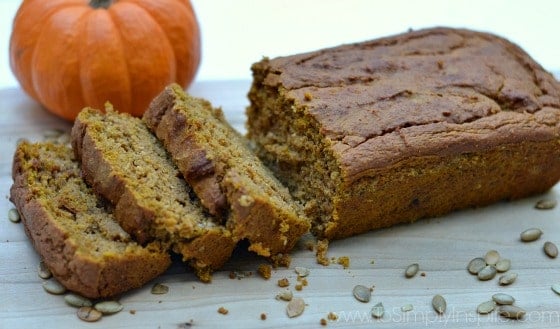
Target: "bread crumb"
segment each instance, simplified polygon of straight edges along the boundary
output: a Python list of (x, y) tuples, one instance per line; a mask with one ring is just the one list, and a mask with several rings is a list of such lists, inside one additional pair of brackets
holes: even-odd
[(295, 286), (295, 290), (300, 291), (303, 289), (303, 285), (301, 284), (296, 284)]
[(309, 92), (305, 92), (304, 95), (304, 100), (307, 101), (311, 101), (313, 99), (313, 95)]
[(136, 310), (134, 309), (133, 309), (129, 310), (130, 315), (131, 314), (134, 315), (136, 314)]
[(281, 267), (289, 267), (291, 263), (291, 255), (287, 254), (278, 254), (270, 257), (271, 260), (274, 268)]
[(267, 264), (260, 264), (258, 267), (258, 272), (263, 278), (267, 280), (270, 279), (270, 278), (272, 274), (272, 269), (271, 265)]
[(327, 324), (327, 320), (323, 318), (321, 318), (320, 323), (322, 326), (326, 326)]
[(229, 313), (229, 312), (226, 308), (222, 307), (221, 307), (216, 311), (219, 313), (225, 315)]
[(344, 269), (347, 269), (350, 265), (350, 260), (348, 256), (342, 256), (337, 259), (337, 263), (343, 266)]
[(329, 312), (328, 316), (327, 317), (328, 319), (332, 321), (336, 321), (338, 319), (338, 315), (337, 314), (333, 312)]
[(421, 275), (423, 277), (427, 276), (426, 275), (426, 273), (425, 272), (421, 272), (420, 276)]
[(261, 313), (260, 316), (261, 321), (262, 320), (266, 320), (267, 318), (267, 317), (266, 313)]
[(317, 242), (316, 249), (316, 259), (317, 263), (326, 266), (328, 266), (330, 262), (327, 256), (328, 247), (329, 243), (327, 239), (325, 239)]
[(281, 278), (283, 279), (279, 279), (277, 284), (278, 284), (279, 287), (285, 287), (289, 286), (289, 280), (286, 278)]

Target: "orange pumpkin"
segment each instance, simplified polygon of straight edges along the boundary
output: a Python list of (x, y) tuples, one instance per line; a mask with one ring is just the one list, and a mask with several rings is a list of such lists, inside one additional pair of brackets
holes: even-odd
[(118, 110), (138, 116), (142, 115), (152, 99), (168, 84), (175, 82), (186, 88), (193, 79), (200, 63), (200, 34), (197, 20), (189, 0), (24, 0), (15, 17), (10, 42), (10, 62), (12, 70), (25, 92), (55, 114), (72, 121), (83, 107), (90, 106), (102, 109), (108, 100)]

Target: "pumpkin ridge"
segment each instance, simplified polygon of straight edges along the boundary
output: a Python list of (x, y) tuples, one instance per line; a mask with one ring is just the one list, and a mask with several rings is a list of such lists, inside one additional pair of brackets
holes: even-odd
[(165, 30), (161, 25), (158, 19), (155, 18), (153, 13), (142, 5), (142, 2), (132, 1), (126, 1), (128, 2), (135, 5), (147, 13), (147, 14), (160, 29), (161, 29), (162, 33), (167, 41), (168, 44), (173, 51), (172, 52), (174, 67), (172, 74), (173, 72), (172, 82), (176, 82), (178, 73), (177, 72), (178, 69), (177, 64), (177, 60), (173, 45), (170, 38), (169, 37), (165, 31)]
[[(30, 72), (31, 76), (24, 77), (20, 78), (20, 68), (18, 64), (20, 62), (19, 58), (22, 51), (24, 51), (21, 44), (14, 45), (14, 39), (18, 39), (13, 33), (9, 40), (10, 66), (12, 71), (17, 78), (24, 90), (34, 99), (39, 102), (40, 100), (33, 81), (32, 72)], [(63, 2), (57, 3), (49, 0), (50, 3), (42, 2), (38, 2), (47, 7), (47, 9), (41, 10), (43, 15), (38, 17), (34, 16), (35, 21), (34, 24), (38, 26), (42, 25), (50, 20), (53, 15), (61, 9), (73, 6), (79, 6), (79, 3), (67, 3)], [(17, 27), (19, 31), (24, 28), (24, 32), (27, 33), (29, 28), (27, 28), (28, 22), (22, 22), (18, 18), (22, 16), (26, 16), (28, 11), (33, 11), (34, 7), (30, 9), (30, 4), (24, 2), (18, 10), (14, 19), (14, 29)], [(30, 52), (29, 59), (30, 66), (32, 66), (33, 57), (37, 47), (36, 46), (39, 39), (44, 30), (41, 29), (34, 42), (28, 45), (25, 50), (26, 51)], [(19, 25), (15, 26), (18, 21)], [(15, 51), (13, 47), (17, 47)]]
[[(74, 111), (69, 106), (69, 96), (64, 97), (60, 97), (54, 89), (53, 84), (62, 80), (49, 80), (47, 84), (41, 80), (46, 80), (41, 76), (45, 71), (52, 74), (53, 69), (50, 67), (42, 67), (43, 71), (36, 69), (47, 62), (46, 57), (58, 65), (62, 65), (59, 58), (55, 58), (44, 48), (40, 47), (36, 47), (32, 57), (31, 64), (34, 69), (32, 71), (32, 79), (33, 87), (37, 94), (39, 102), (48, 109), (62, 117), (68, 119), (75, 115)], [(64, 16), (64, 11), (75, 9), (82, 10), (81, 14), (75, 18), (73, 27), (80, 25), (82, 17), (91, 10), (82, 6), (73, 5), (71, 6), (64, 6), (52, 14), (49, 18), (49, 20), (44, 22), (44, 25), (49, 27), (42, 30), (37, 38), (36, 45), (50, 44), (52, 38), (50, 33), (58, 33), (61, 31), (56, 26), (58, 22), (55, 21), (55, 15)], [(69, 44), (74, 45), (79, 38), (78, 33), (74, 33)], [(45, 85), (49, 85), (49, 88), (44, 88)], [(57, 97), (52, 97), (54, 93)], [(73, 76), (75, 82), (76, 76)], [(64, 93), (59, 90), (58, 93)]]

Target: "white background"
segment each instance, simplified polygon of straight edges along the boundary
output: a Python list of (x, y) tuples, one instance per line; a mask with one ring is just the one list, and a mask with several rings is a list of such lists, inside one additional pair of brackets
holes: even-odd
[[(251, 79), (250, 65), (265, 56), (271, 57), (296, 53), (344, 43), (354, 42), (402, 32), (410, 28), (416, 29), (439, 25), (463, 27), (492, 32), (508, 38), (522, 47), (548, 70), (555, 71), (560, 70), (560, 1), (552, 0), (533, 1), (511, 0), (437, 0), (423, 1), (387, 0), (383, 1), (369, 0), (192, 0), (201, 26), (203, 42), (203, 58), (196, 80)], [(0, 0), (0, 88), (18, 86), (10, 70), (8, 56), (8, 45), (13, 17), (22, 0)]]

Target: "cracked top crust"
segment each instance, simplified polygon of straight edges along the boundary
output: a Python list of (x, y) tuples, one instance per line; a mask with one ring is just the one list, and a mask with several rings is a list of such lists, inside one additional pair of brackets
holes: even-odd
[(554, 78), (517, 46), (502, 38), (489, 34), (460, 29), (432, 28), (361, 43), (345, 45), (309, 53), (263, 61), (254, 65), (267, 73), (263, 84), (278, 89), (300, 109), (306, 111), (321, 127), (321, 132), (330, 142), (335, 155), (339, 158), (349, 183), (376, 170), (411, 156), (442, 156), (490, 149), (498, 145), (528, 141), (540, 141), (558, 138), (560, 131), (560, 84)]

